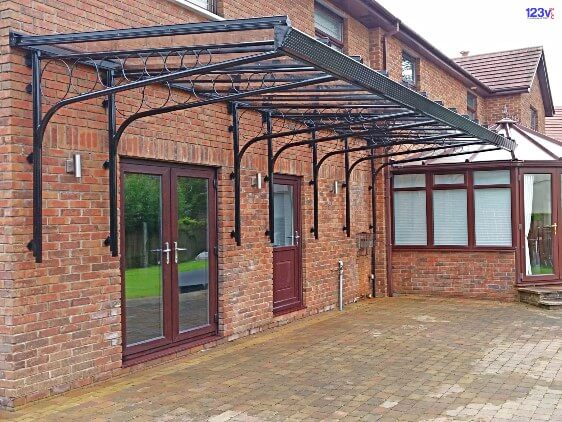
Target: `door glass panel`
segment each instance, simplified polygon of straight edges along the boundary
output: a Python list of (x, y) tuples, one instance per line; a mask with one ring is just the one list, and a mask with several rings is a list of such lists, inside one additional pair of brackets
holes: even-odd
[(179, 302), (179, 331), (183, 332), (209, 324), (209, 238), (208, 215), (208, 179), (185, 177), (178, 177), (176, 186), (178, 218), (177, 224), (178, 230), (177, 243), (174, 249), (174, 258), (177, 264), (177, 275)]
[(552, 211), (551, 188), (552, 183), (550, 174), (524, 174), (524, 222), (526, 275), (554, 274), (553, 255), (553, 235), (556, 229), (553, 225)]
[(278, 247), (287, 246), (294, 246), (295, 234), (293, 212), (293, 186), (281, 184), (274, 184), (274, 246)]
[(124, 179), (125, 273), (125, 290), (126, 342), (127, 346), (163, 337), (163, 292), (162, 249), (162, 228), (161, 177), (157, 175), (126, 173)]

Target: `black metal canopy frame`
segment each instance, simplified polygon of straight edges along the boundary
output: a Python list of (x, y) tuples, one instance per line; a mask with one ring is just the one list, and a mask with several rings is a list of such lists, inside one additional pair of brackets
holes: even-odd
[[(514, 142), (443, 106), (362, 64), (360, 58), (347, 56), (292, 27), (287, 17), (281, 16), (101, 31), (34, 36), (10, 32), (10, 46), (27, 51), (33, 78), (28, 89), (32, 95), (33, 117), (33, 151), (28, 158), (33, 167), (33, 238), (28, 245), (38, 263), (42, 261), (42, 152), (44, 135), (49, 121), (62, 108), (82, 101), (103, 98), (107, 110), (109, 158), (104, 165), (109, 171), (110, 229), (106, 243), (115, 257), (118, 253), (117, 231), (117, 152), (120, 139), (132, 123), (143, 118), (227, 101), (231, 113), (234, 162), (232, 176), (235, 193), (235, 225), (231, 233), (238, 246), (242, 241), (241, 214), (240, 208), (242, 159), (250, 146), (265, 142), (268, 151), (269, 226), (266, 233), (273, 243), (274, 229), (274, 194), (275, 164), (285, 150), (306, 145), (312, 149), (312, 179), (314, 214), (312, 233), (319, 237), (319, 170), (330, 157), (344, 155), (346, 203), (346, 222), (343, 228), (348, 237), (351, 233), (350, 174), (361, 162), (370, 161), (373, 222), (371, 229), (375, 227), (375, 160), (383, 160), (384, 165), (466, 153), (464, 147), (482, 144), (491, 150), (501, 149), (514, 150)], [(262, 132), (242, 142), (240, 117), (246, 110), (262, 114)], [(132, 92), (122, 110), (118, 108), (117, 94)], [(144, 47), (121, 48), (128, 40), (142, 40)], [(220, 43), (201, 43), (207, 34), (227, 41)], [(149, 85), (168, 93), (153, 99)], [(57, 91), (51, 87), (48, 72), (57, 76)], [(321, 157), (319, 147), (324, 143), (332, 148)], [(352, 154), (362, 152), (366, 155), (352, 162)], [(285, 142), (276, 149), (273, 142), (282, 138)], [(41, 111), (43, 103), (49, 103), (46, 112)], [(234, 41), (236, 33), (244, 40)]]

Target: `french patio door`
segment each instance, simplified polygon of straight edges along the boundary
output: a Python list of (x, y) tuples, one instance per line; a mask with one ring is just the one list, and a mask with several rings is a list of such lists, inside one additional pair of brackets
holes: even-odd
[(546, 169), (525, 170), (522, 176), (522, 214), (521, 218), (522, 236), (522, 282), (544, 282), (562, 280), (562, 275), (560, 266), (561, 258), (559, 232), (562, 203), (561, 182), (562, 175), (560, 170)]
[(215, 172), (211, 169), (193, 168), (127, 161), (122, 164), (122, 225), (123, 333), (124, 357), (133, 357), (151, 353), (179, 344), (193, 341), (217, 333), (217, 295), (216, 266), (214, 250), (216, 239), (216, 203), (214, 183)]

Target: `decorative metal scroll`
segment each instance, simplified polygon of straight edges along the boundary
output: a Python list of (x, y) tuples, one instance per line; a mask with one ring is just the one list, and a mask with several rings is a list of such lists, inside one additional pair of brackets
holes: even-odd
[[(107, 109), (109, 155), (105, 165), (109, 173), (110, 233), (106, 242), (115, 257), (117, 253), (117, 152), (119, 141), (129, 126), (139, 119), (224, 102), (229, 104), (234, 157), (235, 223), (233, 238), (241, 245), (240, 176), (244, 155), (254, 144), (267, 147), (270, 224), (266, 232), (272, 237), (273, 183), (276, 161), (289, 149), (308, 145), (312, 150), (315, 226), (312, 231), (318, 237), (318, 173), (321, 165), (331, 157), (343, 154), (345, 158), (346, 184), (349, 190), (349, 175), (360, 162), (386, 157), (418, 159), (434, 151), (451, 151), (473, 143), (508, 149), (513, 149), (513, 142), (391, 80), (353, 58), (337, 52), (292, 27), (287, 17), (272, 17), (38, 36), (10, 33), (10, 45), (28, 51), (32, 71), (31, 89), (33, 105), (33, 153), (28, 157), (33, 166), (33, 239), (29, 244), (37, 262), (42, 261), (42, 159), (43, 139), (48, 123), (60, 109), (84, 101), (102, 99)], [(184, 40), (204, 34), (223, 34), (226, 42), (203, 44)], [(142, 40), (143, 48), (121, 48), (125, 40)], [(350, 199), (346, 193), (346, 222), (350, 219)], [(232, 38), (235, 33), (245, 33), (244, 42)], [(95, 51), (105, 45), (120, 46), (104, 51)], [(159, 44), (150, 47), (150, 39), (161, 39)], [(366, 154), (352, 163), (357, 154)], [(263, 117), (256, 120), (256, 112)], [(346, 229), (349, 237), (349, 222)]]

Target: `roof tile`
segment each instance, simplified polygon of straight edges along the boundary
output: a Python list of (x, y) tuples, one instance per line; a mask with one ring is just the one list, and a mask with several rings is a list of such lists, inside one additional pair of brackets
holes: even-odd
[(530, 88), (540, 59), (543, 51), (541, 46), (521, 49), (460, 57), (453, 59), (455, 62), (487, 86), (493, 91), (512, 89), (523, 89)]

